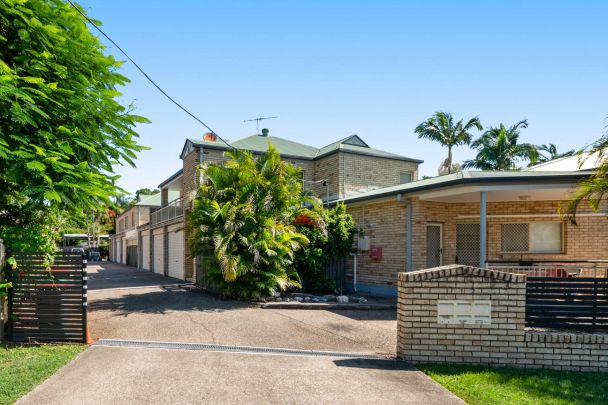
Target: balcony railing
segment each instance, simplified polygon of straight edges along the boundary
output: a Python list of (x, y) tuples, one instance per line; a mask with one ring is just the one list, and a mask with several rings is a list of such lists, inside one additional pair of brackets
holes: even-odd
[(488, 261), (485, 267), (495, 270), (511, 273), (520, 274), (524, 274), (531, 277), (581, 277), (608, 278), (608, 260), (586, 260), (582, 261), (550, 261), (528, 262), (506, 261)]
[(183, 215), (182, 199), (180, 198), (173, 201), (166, 206), (158, 210), (151, 213), (150, 220), (150, 224), (153, 225), (165, 222), (173, 219)]

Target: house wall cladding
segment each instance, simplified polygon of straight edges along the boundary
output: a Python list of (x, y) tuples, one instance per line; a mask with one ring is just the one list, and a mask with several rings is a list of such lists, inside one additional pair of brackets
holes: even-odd
[[(608, 371), (608, 334), (566, 333), (525, 330), (526, 276), (464, 266), (454, 265), (444, 267), (399, 274), (398, 280), (397, 355), (414, 363), (424, 362), (511, 365), (526, 367), (539, 367), (563, 370), (592, 371)], [(491, 301), (491, 324), (446, 324), (438, 322), (438, 300)]]
[[(561, 201), (529, 201), (527, 202), (493, 202), (487, 204), (488, 222), (488, 260), (576, 260), (591, 259), (608, 260), (608, 250), (606, 246), (608, 239), (608, 222), (604, 216), (596, 216), (587, 205), (581, 205), (578, 212), (577, 226), (563, 220), (564, 252), (557, 254), (541, 254), (537, 253), (517, 254), (501, 252), (501, 223), (524, 223), (548, 221), (561, 221), (557, 213)], [(387, 201), (373, 201), (348, 206), (348, 212), (352, 214), (358, 228), (363, 228), (370, 237), (370, 245), (383, 247), (383, 260), (375, 261), (369, 257), (369, 252), (361, 252), (357, 259), (357, 283), (390, 286), (395, 286), (397, 273), (405, 270), (406, 240), (406, 204), (392, 199)], [(442, 224), (443, 256), (442, 265), (454, 264), (456, 260), (456, 228), (458, 224), (479, 223), (479, 203), (448, 203), (412, 200), (413, 237), (412, 258), (413, 270), (425, 269), (427, 263), (426, 242), (426, 228), (429, 223)], [(347, 262), (347, 283), (353, 284), (353, 261), (350, 257)], [(608, 203), (603, 202), (600, 212), (606, 212)], [(513, 215), (523, 215), (523, 217), (508, 217)]]

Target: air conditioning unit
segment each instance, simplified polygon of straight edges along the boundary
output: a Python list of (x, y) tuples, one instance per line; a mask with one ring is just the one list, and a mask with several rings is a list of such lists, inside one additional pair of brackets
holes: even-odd
[(361, 237), (361, 234), (358, 238), (358, 242), (357, 247), (359, 251), (369, 251), (370, 249), (370, 237), (366, 235)]

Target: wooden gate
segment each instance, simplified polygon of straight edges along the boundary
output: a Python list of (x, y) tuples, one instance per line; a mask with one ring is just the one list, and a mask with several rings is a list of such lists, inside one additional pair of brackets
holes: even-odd
[(9, 326), (9, 339), (18, 342), (86, 342), (87, 308), (87, 282), (86, 261), (84, 255), (76, 252), (59, 252), (50, 257), (43, 253), (20, 253), (10, 255), (16, 259), (17, 266), (11, 273), (13, 286), (10, 291), (9, 304), (10, 321)]

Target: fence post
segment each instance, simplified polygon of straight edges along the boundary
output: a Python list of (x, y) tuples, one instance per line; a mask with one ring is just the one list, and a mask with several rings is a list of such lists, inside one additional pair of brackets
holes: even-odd
[[(0, 342), (4, 342), (4, 331), (5, 317), (8, 313), (6, 306), (6, 300), (3, 296), (0, 299)], [(3, 270), (0, 273), (0, 283), (4, 282), (4, 275), (6, 258), (5, 257), (5, 250), (2, 238), (0, 240), (0, 270)]]

